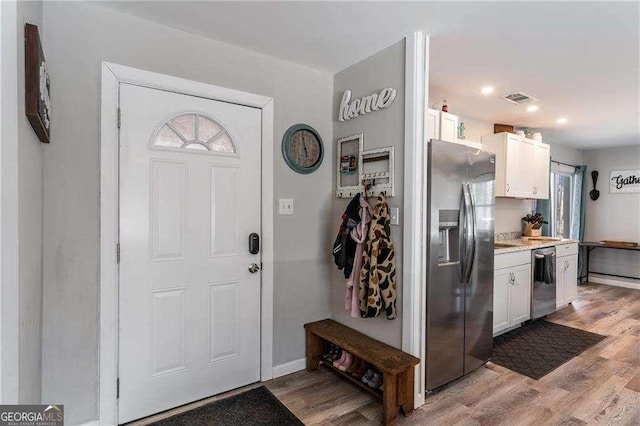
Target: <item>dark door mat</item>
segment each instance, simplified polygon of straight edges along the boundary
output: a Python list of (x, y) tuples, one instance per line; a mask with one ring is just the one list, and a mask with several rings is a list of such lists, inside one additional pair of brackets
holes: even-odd
[(277, 425), (304, 425), (294, 414), (292, 414), (266, 387), (262, 386), (243, 393), (210, 403), (201, 407), (152, 423), (155, 426), (181, 426), (206, 425), (226, 426)]
[(537, 380), (549, 373), (579, 354), (606, 338), (601, 335), (557, 324), (543, 320), (537, 320), (494, 338), (494, 349), (491, 361), (509, 369)]

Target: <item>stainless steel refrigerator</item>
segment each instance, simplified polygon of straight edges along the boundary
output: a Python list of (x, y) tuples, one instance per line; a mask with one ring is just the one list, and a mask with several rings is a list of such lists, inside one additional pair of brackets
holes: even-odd
[(427, 211), (429, 232), (427, 254), (428, 258), (426, 290), (427, 303), (426, 322), (426, 388), (431, 390), (450, 382), (483, 365), (492, 356), (494, 245), (495, 196), (495, 154), (457, 144), (433, 140), (428, 144)]

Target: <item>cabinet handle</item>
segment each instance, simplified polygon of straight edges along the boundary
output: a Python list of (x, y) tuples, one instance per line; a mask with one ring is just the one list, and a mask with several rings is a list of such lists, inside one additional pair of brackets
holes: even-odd
[(509, 192), (510, 190), (510, 186), (507, 182), (506, 188), (506, 192)]

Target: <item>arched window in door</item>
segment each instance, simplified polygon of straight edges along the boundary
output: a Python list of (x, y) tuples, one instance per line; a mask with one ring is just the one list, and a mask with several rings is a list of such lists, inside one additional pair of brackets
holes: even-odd
[(234, 143), (229, 133), (222, 125), (212, 118), (200, 113), (181, 113), (167, 119), (158, 129), (153, 135), (151, 145), (156, 148), (180, 149), (206, 151), (210, 153), (236, 153), (237, 151)]

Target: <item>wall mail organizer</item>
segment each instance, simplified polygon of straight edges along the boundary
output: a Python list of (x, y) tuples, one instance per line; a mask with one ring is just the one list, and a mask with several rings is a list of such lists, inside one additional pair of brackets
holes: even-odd
[[(338, 140), (337, 188), (336, 193), (337, 198), (350, 198), (366, 190), (366, 196), (377, 196), (384, 192), (387, 197), (394, 196), (395, 189), (394, 180), (394, 147), (386, 147), (367, 150), (361, 150), (363, 135), (356, 135)], [(353, 174), (347, 164), (347, 160), (351, 163), (353, 148), (348, 142), (354, 143), (354, 139), (349, 138), (355, 138), (360, 147), (358, 158), (356, 162), (357, 174)]]
[(362, 159), (360, 154), (363, 150), (363, 134), (358, 134), (338, 139), (337, 144), (337, 189), (336, 196), (340, 198), (353, 196), (361, 190), (360, 181), (360, 175), (362, 172)]

